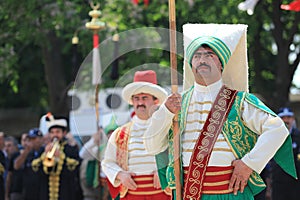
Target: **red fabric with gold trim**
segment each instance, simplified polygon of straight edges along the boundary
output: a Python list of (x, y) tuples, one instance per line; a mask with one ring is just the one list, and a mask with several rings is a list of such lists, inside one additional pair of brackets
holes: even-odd
[(120, 187), (114, 187), (108, 179), (107, 177), (106, 180), (108, 186), (109, 192), (112, 198), (115, 199), (118, 195), (120, 192)]
[(144, 175), (134, 176), (132, 177), (135, 182), (137, 185), (138, 186), (136, 190), (130, 190), (129, 189), (125, 197), (120, 199), (123, 200), (137, 200), (141, 199), (148, 200), (171, 200), (172, 198), (171, 193), (168, 194), (168, 193), (164, 191), (160, 188), (154, 188), (154, 184), (153, 183), (154, 179), (154, 175), (153, 174), (151, 175)]
[(154, 181), (153, 177), (154, 175), (152, 174), (150, 175), (146, 175), (132, 176), (133, 179), (137, 185), (137, 189), (135, 190), (128, 190), (129, 195), (130, 194), (141, 195), (150, 195), (154, 194), (163, 193), (163, 191), (160, 187), (159, 189), (154, 188), (153, 179)]
[[(128, 171), (128, 143), (130, 127), (131, 127), (132, 123), (128, 123), (121, 127), (116, 135), (115, 141), (117, 146), (116, 157), (117, 164), (126, 171), (127, 169)], [(127, 190), (123, 185), (116, 187), (113, 186), (108, 179), (107, 179), (109, 191), (112, 197), (113, 198), (114, 198), (120, 193), (121, 196), (124, 196), (126, 194)]]
[(116, 160), (118, 165), (125, 170), (128, 170), (128, 147), (129, 131), (131, 124), (132, 123), (130, 123), (121, 127), (121, 129), (117, 135), (115, 139), (116, 145), (117, 145)]
[[(204, 180), (203, 181), (203, 185), (201, 193), (204, 194), (225, 194), (232, 193), (232, 190), (229, 190), (229, 182), (231, 178), (233, 171), (233, 166), (219, 167), (212, 166), (208, 166), (206, 171)], [(184, 180), (186, 180), (187, 176), (188, 167), (184, 167)]]

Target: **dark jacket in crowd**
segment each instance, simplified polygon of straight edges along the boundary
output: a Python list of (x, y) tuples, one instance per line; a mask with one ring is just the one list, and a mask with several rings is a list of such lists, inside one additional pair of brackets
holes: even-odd
[(293, 149), (294, 160), (295, 162), (298, 179), (298, 180), (295, 179), (287, 174), (274, 162), (271, 163), (272, 188), (272, 200), (297, 200), (299, 199), (300, 183), (300, 179), (299, 181), (300, 175), (300, 131), (296, 128), (291, 129), (291, 133)]

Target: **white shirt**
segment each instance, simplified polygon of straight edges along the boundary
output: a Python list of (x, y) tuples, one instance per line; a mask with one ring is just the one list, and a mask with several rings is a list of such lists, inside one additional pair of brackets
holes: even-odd
[[(153, 172), (157, 170), (156, 166), (155, 157), (154, 155), (150, 155), (146, 150), (143, 142), (144, 140), (143, 136), (150, 123), (150, 120), (142, 120), (135, 116), (132, 118), (133, 124), (130, 131), (130, 136), (128, 140), (128, 171), (136, 174), (137, 175), (144, 175), (153, 174)], [(116, 179), (117, 173), (124, 170), (117, 164), (116, 155), (116, 144), (115, 140), (117, 132), (115, 130), (111, 136), (108, 142), (105, 153), (104, 158), (102, 162), (102, 168), (104, 172), (107, 176), (111, 183), (116, 187), (120, 184)]]
[[(275, 117), (257, 108), (245, 101), (244, 101), (241, 115), (245, 125), (259, 135), (257, 142), (252, 150), (243, 157), (242, 161), (256, 172), (260, 173), (268, 162), (284, 142), (289, 133), (280, 117)], [(206, 87), (196, 84), (192, 95), (188, 110), (187, 121), (185, 129), (181, 137), (182, 153), (182, 158), (183, 166), (189, 166), (190, 159), (197, 139), (207, 117), (213, 103), (222, 85), (222, 81), (221, 80)], [(151, 119), (151, 123), (145, 134), (145, 145), (148, 152), (152, 154), (157, 154), (165, 150), (168, 146), (168, 131), (172, 124), (172, 119), (174, 116), (163, 104), (158, 111), (154, 113)], [(231, 166), (232, 161), (236, 159), (224, 137), (223, 134), (219, 134), (217, 141), (214, 146), (208, 165), (209, 166)]]

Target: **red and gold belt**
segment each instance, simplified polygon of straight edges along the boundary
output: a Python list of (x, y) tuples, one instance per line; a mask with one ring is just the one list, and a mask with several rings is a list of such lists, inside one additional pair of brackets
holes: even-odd
[[(202, 192), (200, 193), (205, 194), (227, 194), (233, 192), (233, 190), (229, 190), (229, 182), (233, 172), (233, 168), (232, 166), (220, 167), (212, 166), (208, 166), (206, 171), (204, 180), (203, 181)], [(189, 167), (184, 167), (184, 180), (186, 180), (188, 172)]]
[(162, 193), (165, 192), (160, 188), (158, 189), (154, 188), (153, 179), (153, 174), (149, 175), (132, 176), (135, 182), (137, 185), (137, 189), (135, 190), (128, 190), (129, 195), (130, 194), (137, 195), (150, 195)]

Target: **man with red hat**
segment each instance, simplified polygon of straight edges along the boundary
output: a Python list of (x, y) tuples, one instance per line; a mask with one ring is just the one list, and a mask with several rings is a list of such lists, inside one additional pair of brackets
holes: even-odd
[(134, 82), (125, 86), (122, 92), (122, 96), (125, 101), (132, 105), (135, 112), (135, 114), (130, 122), (118, 128), (114, 131), (109, 139), (106, 149), (104, 159), (102, 162), (102, 167), (111, 185), (110, 189), (112, 197), (115, 198), (119, 192), (122, 199), (160, 199), (158, 200), (170, 199), (170, 196), (166, 194), (166, 192), (161, 189), (157, 174), (157, 169), (154, 155), (147, 154), (143, 141), (144, 133), (148, 126), (152, 114), (165, 99), (167, 95), (166, 91), (164, 89), (157, 85), (156, 73), (150, 69), (145, 71), (137, 71), (134, 76)]

